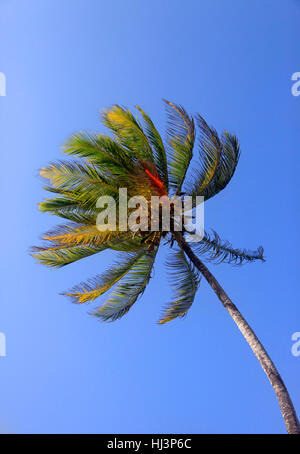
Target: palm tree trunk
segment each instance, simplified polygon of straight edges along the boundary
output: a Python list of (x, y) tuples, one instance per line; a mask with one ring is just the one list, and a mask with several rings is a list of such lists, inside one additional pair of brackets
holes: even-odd
[(180, 246), (184, 251), (191, 261), (205, 278), (222, 303), (225, 308), (229, 313), (247, 341), (254, 354), (258, 359), (270, 382), (274, 390), (278, 400), (288, 434), (300, 434), (300, 426), (295, 409), (292, 402), (287, 389), (280, 375), (265, 349), (250, 326), (225, 292), (217, 280), (203, 263), (194, 253), (190, 247), (186, 242), (180, 232), (173, 232), (175, 238)]

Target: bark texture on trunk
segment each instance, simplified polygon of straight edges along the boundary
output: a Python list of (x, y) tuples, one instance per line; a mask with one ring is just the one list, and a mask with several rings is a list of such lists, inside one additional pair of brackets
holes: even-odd
[(288, 434), (300, 434), (300, 426), (295, 409), (292, 402), (287, 389), (280, 375), (265, 349), (252, 329), (234, 304), (230, 299), (216, 279), (204, 264), (194, 253), (190, 247), (185, 241), (180, 232), (174, 232), (174, 236), (180, 246), (195, 266), (205, 278), (224, 306), (231, 316), (255, 355), (259, 361), (269, 380), (274, 390), (278, 400)]

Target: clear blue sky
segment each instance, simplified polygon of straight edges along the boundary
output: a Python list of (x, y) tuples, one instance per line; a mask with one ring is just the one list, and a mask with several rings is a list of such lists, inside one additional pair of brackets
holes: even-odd
[(190, 112), (199, 112), (219, 130), (226, 128), (237, 134), (241, 143), (242, 154), (236, 174), (227, 189), (206, 204), (206, 228), (213, 228), (236, 246), (254, 248), (262, 243), (268, 261), (238, 268), (222, 265), (210, 267), (262, 340), (285, 380), (299, 414), (300, 410), (300, 358), (291, 355), (291, 335), (300, 329), (298, 269), (299, 264), (297, 186), (299, 178), (299, 128), (300, 98), (291, 95), (291, 75), (300, 69), (300, 0), (206, 0), (150, 0), (105, 1), (87, 0), (0, 0), (0, 69), (7, 77), (7, 96), (0, 98), (0, 120), (2, 237), (0, 331), (6, 334), (8, 356), (0, 358), (0, 431), (19, 433), (61, 432), (82, 433), (284, 433), (285, 429), (272, 388), (242, 336), (207, 284), (203, 281), (188, 318), (162, 326), (156, 324), (162, 307), (171, 296), (164, 267), (165, 250), (160, 251), (154, 277), (144, 295), (126, 317), (113, 324), (102, 324), (88, 314), (89, 307), (73, 305), (58, 293), (103, 270), (113, 257), (105, 252), (57, 271), (39, 266), (28, 254), (30, 246), (38, 243), (40, 234), (56, 224), (55, 218), (39, 212), (36, 205), (45, 195), (37, 174), (40, 167), (50, 161), (62, 158), (60, 146), (71, 133), (81, 129), (105, 131), (99, 120), (99, 109), (117, 102), (131, 107), (138, 103), (152, 116), (163, 134), (165, 125), (165, 116), (161, 99), (166, 98), (183, 105)]

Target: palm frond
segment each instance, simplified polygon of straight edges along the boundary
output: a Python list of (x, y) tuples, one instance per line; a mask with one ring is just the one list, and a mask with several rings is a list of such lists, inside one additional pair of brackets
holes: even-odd
[[(33, 247), (31, 255), (35, 258), (42, 264), (51, 267), (57, 268), (62, 267), (81, 259), (102, 251), (108, 249), (125, 252), (133, 252), (143, 250), (145, 249), (145, 245), (140, 237), (135, 236), (135, 238), (131, 232), (115, 232), (114, 236), (104, 238), (97, 245), (81, 244), (68, 244), (56, 239), (48, 239), (46, 246)], [(60, 231), (56, 231), (58, 234)]]
[(193, 155), (193, 149), (195, 138), (195, 134), (194, 121), (181, 106), (176, 105), (166, 100), (165, 101), (168, 118), (167, 134), (170, 151), (169, 155), (170, 155), (168, 164), (169, 170), (169, 180), (170, 184), (175, 190), (177, 195), (180, 193), (189, 165)]
[(52, 163), (46, 167), (42, 168), (40, 172), (41, 176), (49, 180), (53, 187), (62, 189), (66, 189), (69, 191), (81, 189), (86, 186), (88, 189), (91, 184), (93, 189), (95, 185), (107, 184), (107, 182), (95, 167), (94, 165), (88, 164), (83, 164), (78, 161), (63, 161), (61, 160), (56, 163)]
[(178, 317), (184, 317), (194, 301), (195, 295), (199, 286), (200, 280), (199, 274), (192, 264), (187, 259), (183, 251), (181, 249), (172, 255), (172, 259), (167, 262), (167, 265), (170, 271), (171, 282), (175, 289), (175, 300), (169, 304), (167, 306), (161, 318), (158, 323), (163, 324), (168, 322)]
[(101, 172), (102, 176), (106, 176), (110, 181), (112, 175), (120, 177), (127, 177), (133, 169), (133, 163), (131, 157), (123, 147), (109, 136), (100, 134), (94, 134), (86, 132), (80, 132), (72, 135), (66, 142), (63, 149), (66, 154), (83, 158), (97, 167), (97, 170)]
[(198, 139), (199, 167), (194, 171), (196, 178), (196, 188), (197, 195), (205, 195), (210, 187), (212, 186), (217, 178), (220, 169), (221, 145), (218, 135), (215, 129), (209, 126), (204, 119), (197, 113), (196, 120), (199, 132)]
[(71, 297), (74, 303), (81, 303), (93, 301), (111, 288), (130, 271), (139, 259), (140, 257), (144, 255), (145, 251), (132, 253), (127, 254), (124, 261), (124, 255), (120, 256), (120, 261), (115, 263), (115, 265), (102, 274), (90, 279), (85, 284), (84, 282), (74, 287), (70, 291), (62, 293), (65, 295)]
[(106, 302), (92, 314), (100, 318), (104, 321), (114, 321), (125, 315), (136, 301), (143, 293), (150, 279), (157, 249), (157, 248), (151, 252), (145, 251), (136, 254), (136, 258), (131, 267), (116, 286)]
[[(53, 192), (63, 195), (69, 199), (83, 206), (95, 206), (99, 197), (105, 195), (118, 196), (118, 189), (112, 184), (112, 180), (109, 182), (101, 175), (96, 167), (90, 164), (84, 164), (74, 161), (60, 161), (57, 163), (53, 163), (48, 166), (40, 170), (40, 175), (48, 180), (52, 186), (45, 188)], [(47, 206), (49, 207), (49, 203), (46, 205), (40, 205), (40, 209), (45, 211)], [(56, 198), (55, 202), (59, 202)]]
[(69, 223), (71, 224), (61, 225), (56, 227), (52, 230), (48, 232), (43, 236), (43, 240), (49, 241), (58, 246), (64, 245), (71, 246), (83, 245), (94, 246), (99, 246), (103, 243), (113, 238), (121, 237), (122, 232), (117, 231), (99, 231), (95, 224), (83, 224)]
[(51, 199), (45, 199), (45, 201), (39, 203), (39, 210), (43, 211), (80, 224), (96, 224), (96, 220), (99, 210), (96, 210), (92, 204), (92, 208), (84, 206), (79, 205), (77, 201), (63, 197), (56, 197)]
[(32, 248), (32, 256), (38, 260), (38, 262), (49, 267), (55, 268), (59, 268), (67, 265), (81, 259), (92, 255), (107, 249), (108, 245), (104, 243), (98, 247), (82, 246), (83, 245), (70, 247), (62, 246), (55, 246), (51, 248), (41, 247), (36, 247)]
[(206, 201), (226, 187), (233, 175), (239, 159), (239, 145), (236, 137), (226, 131), (223, 132), (220, 139), (215, 129), (209, 126), (203, 118), (198, 114), (196, 118), (198, 127), (200, 131), (199, 148), (199, 167), (193, 171), (194, 175), (194, 180), (189, 189), (187, 189), (187, 193), (192, 196), (194, 202), (196, 196), (203, 196)]
[(101, 156), (101, 150), (98, 146), (97, 141), (97, 135), (84, 131), (80, 131), (70, 136), (62, 147), (62, 151), (67, 154), (81, 158), (86, 158), (90, 162), (96, 162)]
[(221, 169), (218, 178), (218, 192), (225, 188), (233, 176), (239, 160), (240, 154), (240, 146), (237, 137), (225, 130), (222, 134), (221, 139), (222, 146), (221, 161)]
[(241, 249), (233, 248), (231, 244), (227, 241), (222, 241), (219, 235), (215, 231), (211, 231), (214, 233), (210, 234), (209, 235), (206, 231), (201, 241), (197, 243), (191, 243), (194, 250), (199, 254), (204, 255), (205, 260), (211, 261), (215, 263), (227, 263), (231, 264), (240, 265), (258, 260), (265, 261), (263, 254), (264, 254), (264, 250), (262, 246), (259, 246), (256, 251), (252, 251), (245, 249)]
[(146, 135), (152, 148), (152, 152), (156, 168), (165, 186), (166, 190), (168, 190), (168, 175), (167, 158), (165, 148), (161, 137), (159, 133), (153, 123), (150, 117), (138, 106), (136, 106), (143, 118), (144, 122), (144, 127)]
[(128, 151), (131, 157), (138, 159), (145, 159), (153, 162), (152, 150), (148, 140), (138, 120), (129, 109), (122, 107), (118, 105), (114, 105), (109, 109), (103, 112), (102, 118), (103, 122), (113, 133), (118, 143)]

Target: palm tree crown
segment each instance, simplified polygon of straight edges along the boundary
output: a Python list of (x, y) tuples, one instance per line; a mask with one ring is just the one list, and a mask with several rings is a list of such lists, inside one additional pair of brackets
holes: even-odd
[[(194, 202), (196, 196), (202, 195), (206, 201), (224, 189), (234, 174), (239, 158), (239, 143), (235, 136), (226, 131), (219, 137), (216, 131), (198, 114), (193, 118), (180, 106), (164, 100), (168, 116), (167, 139), (165, 144), (148, 115), (138, 106), (141, 121), (128, 109), (116, 105), (104, 112), (102, 116), (103, 123), (112, 132), (112, 137), (107, 135), (82, 133), (74, 134), (66, 143), (63, 150), (66, 154), (80, 158), (51, 164), (41, 170), (40, 175), (48, 180), (47, 190), (56, 195), (39, 204), (39, 209), (57, 215), (69, 221), (44, 235), (45, 244), (41, 247), (35, 247), (33, 253), (40, 263), (53, 267), (60, 267), (107, 249), (121, 251), (119, 260), (102, 275), (98, 275), (64, 293), (77, 303), (91, 302), (112, 288), (111, 296), (92, 313), (106, 321), (113, 321), (123, 316), (132, 306), (145, 289), (150, 279), (157, 251), (163, 237), (169, 234), (172, 244), (174, 237), (172, 231), (168, 233), (162, 230), (145, 232), (141, 231), (99, 231), (96, 225), (96, 217), (100, 210), (95, 207), (99, 196), (112, 195), (118, 205), (119, 188), (127, 188), (128, 196), (143, 195), (149, 202), (152, 195), (182, 196), (187, 195), (192, 196)], [(165, 323), (175, 318), (184, 316), (192, 304), (199, 285), (201, 276), (181, 247), (176, 247), (167, 263), (175, 290), (174, 300), (166, 306), (159, 323)], [(240, 264), (258, 259), (263, 261), (263, 251), (261, 247), (254, 251), (234, 249), (228, 242), (222, 242), (217, 233), (205, 233), (201, 241), (193, 245), (194, 251), (211, 261)], [(188, 169), (195, 150), (198, 161), (195, 169)]]

